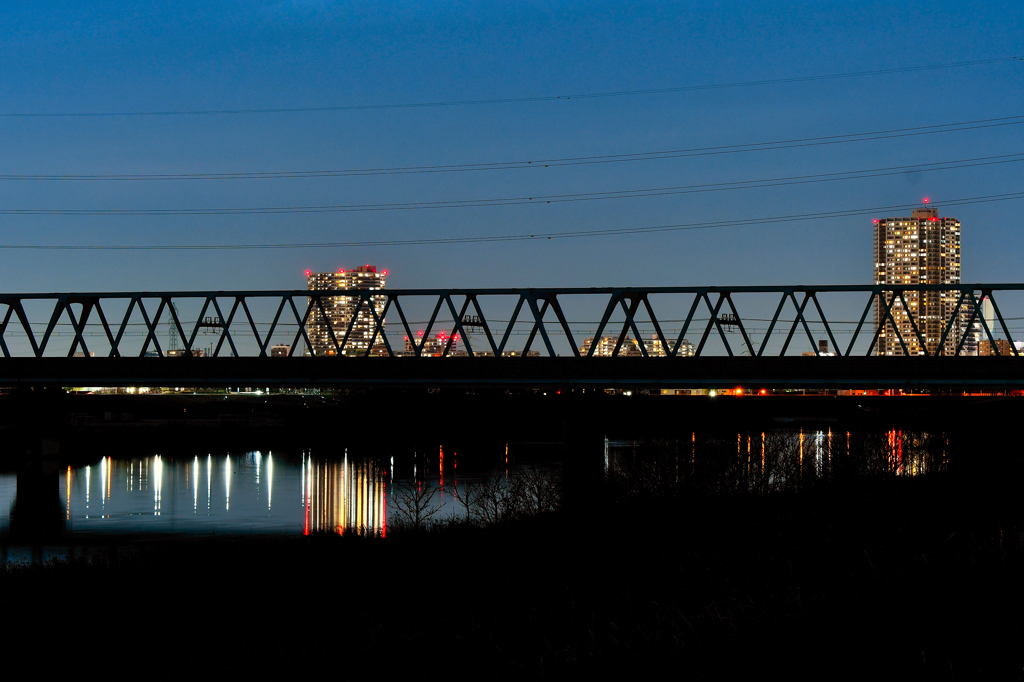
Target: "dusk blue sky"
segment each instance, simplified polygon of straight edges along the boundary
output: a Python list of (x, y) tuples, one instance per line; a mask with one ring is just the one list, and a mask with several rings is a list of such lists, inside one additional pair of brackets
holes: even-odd
[[(599, 93), (845, 73), (1024, 55), (1024, 10), (1019, 2), (686, 2), (247, 2), (3, 3), (0, 7), (0, 114), (29, 114), (351, 106)], [(884, 130), (1024, 114), (1024, 60), (987, 65), (795, 83), (589, 99), (324, 112), (186, 116), (0, 117), (0, 174), (127, 174), (301, 171), (496, 162), (656, 151)], [(871, 214), (791, 223), (577, 239), (452, 245), (224, 251), (49, 251), (0, 249), (5, 291), (303, 288), (305, 269), (328, 270), (368, 263), (389, 269), (389, 287), (454, 287), (856, 283), (871, 282)], [(1021, 191), (1024, 163), (774, 188), (553, 204), (306, 214), (219, 216), (0, 216), (0, 245), (258, 244), (436, 238), (654, 226), (915, 203), (925, 196), (962, 222), (964, 281), (1021, 281), (1021, 201), (943, 208), (942, 200)], [(774, 151), (545, 169), (304, 179), (112, 182), (0, 180), (0, 209), (157, 209), (332, 205), (475, 199), (642, 189), (902, 166), (1024, 152), (1024, 124), (957, 133)]]

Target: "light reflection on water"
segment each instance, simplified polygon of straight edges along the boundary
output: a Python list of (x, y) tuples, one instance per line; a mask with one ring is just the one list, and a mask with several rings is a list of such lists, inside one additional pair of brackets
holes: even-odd
[(948, 464), (948, 434), (904, 431), (899, 429), (878, 432), (854, 433), (827, 428), (820, 430), (811, 429), (741, 432), (734, 435), (692, 433), (683, 448), (683, 441), (612, 441), (605, 449), (605, 472), (637, 493), (666, 493), (673, 489), (683, 488), (732, 493), (798, 490), (809, 484), (842, 476), (915, 476), (943, 470)]
[[(434, 462), (420, 454), (399, 465), (405, 475), (396, 479), (394, 457), (385, 463), (374, 458), (350, 456), (347, 451), (339, 458), (318, 457), (304, 452), (298, 460), (258, 451), (241, 454), (196, 456), (186, 460), (158, 455), (126, 459), (108, 456), (91, 465), (61, 469), (55, 489), (68, 531), (74, 534), (103, 533), (168, 533), (198, 535), (223, 533), (306, 534), (323, 532), (386, 535), (389, 509), (395, 502), (395, 492), (425, 486), (438, 491), (433, 503), (440, 507), (437, 519), (456, 516), (456, 502), (443, 488), (458, 485), (456, 456)], [(0, 475), (0, 529), (5, 527), (16, 496), (17, 476)], [(478, 473), (484, 476), (496, 473), (488, 470)]]

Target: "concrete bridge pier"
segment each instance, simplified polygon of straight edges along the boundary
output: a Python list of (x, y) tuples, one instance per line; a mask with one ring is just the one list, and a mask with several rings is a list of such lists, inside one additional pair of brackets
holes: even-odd
[(66, 525), (66, 512), (60, 500), (60, 485), (59, 464), (56, 458), (60, 448), (55, 440), (40, 440), (37, 445), (28, 447), (17, 469), (16, 497), (10, 512), (10, 537), (14, 542), (36, 544), (59, 538), (64, 532)]

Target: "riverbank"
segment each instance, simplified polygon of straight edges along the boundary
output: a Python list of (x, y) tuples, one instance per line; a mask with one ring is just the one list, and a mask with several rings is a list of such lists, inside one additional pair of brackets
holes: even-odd
[(99, 659), (121, 671), (168, 678), (197, 672), (288, 674), (330, 666), (428, 677), (555, 678), (584, 674), (637, 676), (665, 672), (705, 679), (778, 673), (800, 678), (908, 675), (944, 679), (1017, 677), (1024, 661), (1019, 644), (1024, 633), (1024, 526), (1015, 487), (1020, 468), (1012, 457), (1000, 457), (1000, 470), (963, 469), (912, 479), (875, 479), (820, 486), (799, 494), (694, 499), (689, 501), (602, 500), (589, 510), (552, 514), (488, 529), (456, 527), (425, 533), (390, 533), (387, 539), (327, 536), (286, 539), (203, 538), (173, 542), (136, 540), (131, 547), (93, 542), (90, 560), (0, 571), (0, 599), (8, 620), (7, 651), (40, 652), (48, 666), (69, 666)]

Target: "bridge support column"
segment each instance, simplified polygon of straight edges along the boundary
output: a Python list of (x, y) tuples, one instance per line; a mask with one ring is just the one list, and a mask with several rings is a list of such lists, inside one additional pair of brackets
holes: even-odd
[(569, 396), (569, 404), (563, 414), (562, 491), (564, 508), (570, 513), (586, 513), (602, 498), (604, 490), (604, 450), (605, 436), (600, 423), (596, 423), (592, 414), (588, 414), (584, 404), (578, 397)]
[(17, 469), (16, 498), (10, 512), (10, 537), (16, 542), (35, 544), (59, 538), (66, 528), (66, 513), (60, 501), (60, 485), (59, 466), (55, 456), (57, 446), (55, 441), (41, 440), (38, 446), (27, 448), (22, 460)]

